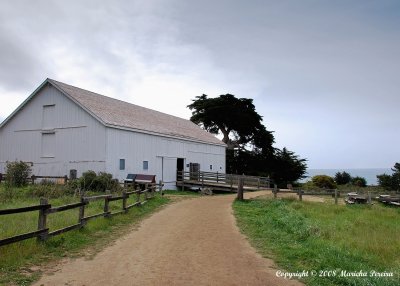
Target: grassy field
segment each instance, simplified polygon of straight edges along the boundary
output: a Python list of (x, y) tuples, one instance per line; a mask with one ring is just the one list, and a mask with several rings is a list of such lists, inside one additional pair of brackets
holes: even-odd
[[(83, 229), (71, 231), (54, 237), (43, 243), (37, 243), (35, 238), (0, 247), (0, 285), (28, 285), (40, 276), (40, 268), (34, 266), (67, 256), (78, 256), (83, 254), (94, 253), (114, 239), (130, 229), (130, 227), (168, 202), (168, 198), (158, 195), (142, 206), (131, 208), (127, 214), (117, 215), (107, 219), (102, 217), (89, 221)], [(33, 212), (0, 216), (0, 239), (36, 230), (38, 218), (38, 211)], [(38, 204), (39, 198), (31, 195), (29, 188), (16, 189), (13, 198), (0, 200), (0, 209), (14, 208)], [(49, 215), (48, 220), (48, 226), (51, 231), (78, 223), (78, 208)], [(52, 206), (58, 206), (76, 202), (80, 199), (71, 195), (48, 199)], [(104, 201), (95, 201), (90, 203), (85, 209), (85, 216), (103, 212)], [(122, 201), (109, 202), (111, 212), (122, 210)], [(135, 195), (129, 198), (128, 204), (135, 202)], [(5, 189), (0, 184), (0, 199)]]
[[(383, 206), (377, 203), (373, 205), (335, 205), (328, 203), (303, 202), (287, 199), (266, 199), (261, 198), (242, 202), (236, 201), (233, 205), (238, 224), (244, 234), (248, 236), (253, 246), (257, 248), (261, 254), (275, 260), (279, 268), (291, 273), (306, 271), (309, 275), (301, 280), (309, 285), (400, 285), (399, 275), (400, 271), (400, 209)], [(393, 273), (394, 277), (375, 277), (371, 271)], [(368, 277), (348, 277), (357, 273)]]

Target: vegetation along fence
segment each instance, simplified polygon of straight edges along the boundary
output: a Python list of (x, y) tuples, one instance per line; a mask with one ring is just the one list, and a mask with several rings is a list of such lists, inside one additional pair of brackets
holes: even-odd
[[(142, 205), (155, 196), (157, 185), (161, 193), (163, 185), (161, 181), (160, 184), (146, 184), (143, 188), (130, 191), (124, 190), (120, 196), (114, 196), (109, 194), (87, 197), (81, 195), (80, 202), (56, 207), (52, 207), (46, 198), (40, 198), (40, 205), (11, 209), (0, 210), (0, 216), (21, 213), (36, 211), (39, 211), (38, 222), (38, 229), (35, 231), (18, 235), (0, 240), (0, 246), (1, 246), (36, 237), (39, 241), (43, 241), (51, 237), (76, 229), (84, 227), (88, 220), (100, 217), (110, 217), (117, 214), (123, 213), (127, 213), (130, 208)], [(58, 212), (74, 209), (79, 209), (78, 216), (78, 223), (50, 232), (47, 226), (47, 220), (48, 216)], [(91, 201), (104, 200), (104, 207), (103, 212), (89, 216), (85, 216), (85, 208)], [(109, 202), (122, 200), (122, 206), (121, 211), (111, 212), (109, 206)], [(136, 196), (136, 202), (127, 206), (128, 199), (131, 195)], [(144, 200), (140, 201), (140, 196), (144, 196)]]

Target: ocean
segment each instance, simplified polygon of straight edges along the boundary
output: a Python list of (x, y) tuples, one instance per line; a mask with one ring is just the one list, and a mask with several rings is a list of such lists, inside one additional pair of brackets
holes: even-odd
[(364, 177), (366, 180), (368, 185), (376, 185), (378, 184), (376, 176), (384, 173), (389, 174), (389, 175), (393, 173), (391, 169), (389, 168), (366, 168), (364, 169), (307, 169), (306, 178), (300, 181), (301, 182), (305, 182), (311, 179), (311, 177), (315, 176), (316, 175), (327, 175), (333, 177), (338, 172), (342, 172), (344, 171), (348, 173), (353, 177), (360, 176), (360, 177)]

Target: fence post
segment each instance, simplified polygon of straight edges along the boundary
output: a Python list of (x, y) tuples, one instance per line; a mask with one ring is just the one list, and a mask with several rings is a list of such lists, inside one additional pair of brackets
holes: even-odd
[(66, 174), (64, 177), (64, 185), (67, 184), (68, 180), (68, 176)]
[(31, 176), (32, 184), (33, 186), (35, 179), (35, 175), (33, 175)]
[(367, 192), (368, 198), (368, 202), (367, 200), (368, 204), (371, 204), (371, 195), (369, 191)]
[[(83, 206), (80, 206), (79, 211), (79, 219), (78, 223), (79, 223), (82, 229), (86, 223), (86, 221), (84, 219), (84, 215), (85, 205), (81, 205)], [(86, 202), (84, 196), (82, 195), (80, 199), (81, 204)]]
[[(39, 211), (38, 226), (38, 230), (46, 229), (47, 227), (47, 209), (43, 207)], [(48, 235), (48, 229), (46, 232), (41, 234), (38, 236), (38, 240), (43, 241), (47, 239)], [(48, 200), (45, 198), (40, 198), (40, 205), (46, 205), (48, 204)]]
[(128, 211), (127, 206), (127, 198), (130, 196), (126, 194), (126, 190), (125, 189), (122, 193), (122, 198), (123, 196), (122, 203), (122, 208), (125, 213)]
[[(163, 192), (163, 182), (161, 179), (159, 182), (159, 187), (162, 197), (164, 195)], [(184, 182), (183, 185), (184, 187)]]
[(148, 199), (148, 184), (145, 184), (144, 192), (145, 200), (146, 202)]
[[(185, 172), (186, 171), (182, 170), (182, 179), (181, 177), (182, 181), (182, 192), (186, 191), (185, 190), (185, 184), (184, 186), (185, 182)], [(161, 185), (161, 181), (160, 179), (160, 183)]]
[(335, 199), (335, 204), (338, 204), (338, 192), (336, 188), (335, 191), (334, 195)]
[(204, 186), (204, 173), (201, 173), (202, 181), (202, 189)]
[(274, 193), (274, 197), (276, 200), (278, 191), (277, 185), (278, 184), (274, 184), (273, 195)]
[(217, 170), (217, 184), (219, 181), (219, 174)]
[(230, 187), (232, 193), (233, 190), (233, 176), (234, 175), (230, 174), (230, 180), (231, 178), (230, 183)]
[(109, 199), (108, 201), (110, 192), (109, 190), (106, 190), (106, 194), (107, 196), (105, 197), (104, 212), (103, 216), (106, 217), (110, 217), (109, 212)]
[(298, 192), (299, 200), (302, 201), (302, 195), (303, 191), (302, 190), (298, 190)]
[(135, 190), (137, 191), (136, 194), (137, 195), (136, 200), (136, 202), (139, 206), (140, 204), (140, 193), (141, 193), (140, 189)]
[(244, 178), (242, 177), (239, 178), (237, 193), (237, 199), (241, 201), (243, 201), (243, 192)]

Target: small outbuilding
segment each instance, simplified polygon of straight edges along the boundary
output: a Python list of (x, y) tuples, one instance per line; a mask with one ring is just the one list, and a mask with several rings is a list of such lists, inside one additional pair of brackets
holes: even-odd
[(0, 173), (4, 173), (6, 162), (19, 160), (31, 163), (34, 176), (69, 176), (75, 173), (79, 176), (87, 170), (110, 173), (122, 182), (128, 174), (155, 174), (158, 181), (162, 180), (169, 186), (175, 185), (177, 178), (177, 171), (196, 169), (202, 171), (225, 172), (225, 151), (226, 145), (214, 136), (190, 121), (108, 97), (50, 79), (46, 79), (12, 114), (0, 124)]

